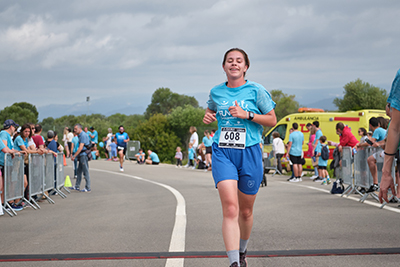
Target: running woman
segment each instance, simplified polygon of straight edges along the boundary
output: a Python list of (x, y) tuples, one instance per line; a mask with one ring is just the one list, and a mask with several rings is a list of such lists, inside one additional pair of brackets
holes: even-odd
[(124, 131), (124, 127), (121, 125), (119, 128), (119, 132), (115, 134), (115, 137), (117, 141), (117, 148), (120, 164), (120, 171), (122, 172), (124, 171), (123, 168), (124, 157), (126, 153), (127, 147), (127, 142), (130, 140), (128, 134)]
[(212, 172), (215, 184), (219, 192), (223, 212), (222, 233), (227, 253), (231, 266), (247, 266), (246, 254), (253, 223), (253, 206), (263, 177), (262, 154), (260, 146), (263, 126), (273, 127), (276, 123), (276, 118), (274, 110), (276, 105), (272, 100), (270, 95), (263, 86), (251, 81), (245, 80), (245, 76), (250, 64), (247, 54), (242, 49), (232, 48), (225, 53), (222, 65), (227, 77), (227, 81), (211, 89), (206, 113), (203, 119), (204, 123), (209, 124), (218, 119), (218, 129), (213, 139), (212, 152)]

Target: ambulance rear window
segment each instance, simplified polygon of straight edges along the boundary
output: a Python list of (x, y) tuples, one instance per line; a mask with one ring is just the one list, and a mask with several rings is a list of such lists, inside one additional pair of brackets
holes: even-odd
[(276, 131), (277, 132), (280, 134), (280, 137), (283, 141), (285, 138), (286, 134), (287, 126), (286, 124), (282, 124), (273, 129), (264, 139), (264, 144), (272, 144), (273, 139), (272, 134), (272, 133)]

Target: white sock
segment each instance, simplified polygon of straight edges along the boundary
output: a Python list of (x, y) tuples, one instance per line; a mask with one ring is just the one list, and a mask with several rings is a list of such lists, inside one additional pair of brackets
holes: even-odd
[(248, 243), (249, 240), (246, 240), (240, 239), (240, 247), (239, 251), (240, 253), (244, 253), (246, 251)]
[(235, 262), (237, 262), (239, 265), (239, 251), (237, 250), (230, 250), (232, 251), (227, 251), (227, 253), (230, 263), (230, 265)]

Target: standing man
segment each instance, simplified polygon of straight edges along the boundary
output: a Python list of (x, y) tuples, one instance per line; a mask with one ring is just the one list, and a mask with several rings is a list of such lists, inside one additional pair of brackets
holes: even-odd
[(90, 128), (91, 133), (89, 133), (90, 139), (91, 142), (96, 144), (97, 146), (98, 142), (98, 133), (94, 128), (93, 126), (91, 127)]
[(123, 168), (124, 157), (126, 153), (127, 146), (127, 142), (130, 140), (128, 134), (124, 131), (124, 127), (122, 125), (119, 127), (119, 131), (120, 132), (116, 133), (115, 137), (117, 140), (117, 148), (120, 164), (120, 171), (122, 172), (124, 171)]
[[(79, 145), (78, 149), (71, 158), (73, 162), (77, 157), (78, 159), (77, 180), (76, 181), (75, 187), (69, 188), (77, 191), (91, 193), (90, 180), (88, 161), (88, 153), (92, 153), (87, 148), (90, 144), (89, 138), (87, 134), (82, 130), (82, 125), (76, 124), (74, 127), (74, 131), (78, 136), (78, 145)], [(80, 185), (82, 178), (82, 174), (84, 175), (86, 182), (85, 189), (80, 190)]]
[(298, 124), (293, 122), (292, 126), (294, 130), (289, 136), (289, 141), (287, 150), (291, 161), (293, 165), (293, 167), (294, 177), (289, 180), (291, 182), (298, 182), (302, 181), (301, 177), (302, 169), (302, 146), (304, 142), (304, 134), (299, 131), (298, 130)]

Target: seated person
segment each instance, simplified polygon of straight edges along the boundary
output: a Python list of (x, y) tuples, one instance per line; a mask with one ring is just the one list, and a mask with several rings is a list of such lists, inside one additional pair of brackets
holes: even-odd
[(137, 160), (137, 163), (140, 164), (144, 164), (145, 162), (145, 153), (144, 153), (142, 148), (139, 149), (139, 154), (138, 152), (135, 156)]
[(154, 165), (158, 165), (160, 162), (157, 154), (154, 152), (150, 150), (148, 150), (148, 157), (145, 162), (147, 163), (145, 164)]
[(195, 160), (197, 164), (199, 170), (200, 169), (207, 169), (206, 161), (205, 156), (203, 152), (203, 149), (199, 148), (201, 149), (198, 149), (198, 155), (196, 159)]

